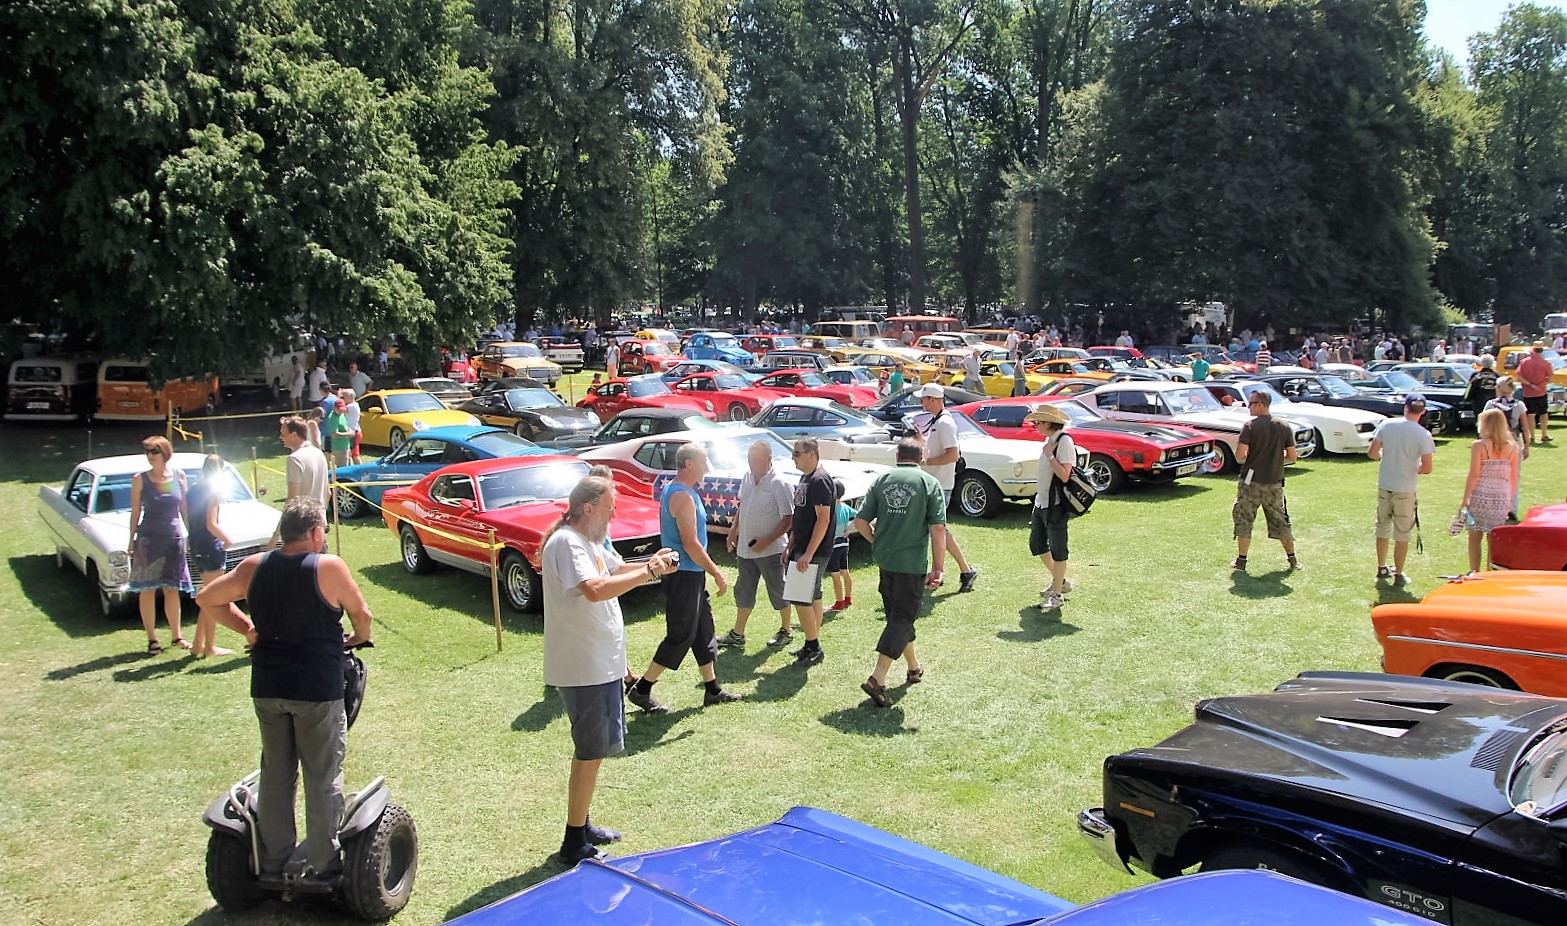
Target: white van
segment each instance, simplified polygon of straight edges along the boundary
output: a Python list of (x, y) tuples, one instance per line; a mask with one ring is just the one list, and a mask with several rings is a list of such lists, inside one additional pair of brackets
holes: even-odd
[(93, 412), (96, 401), (98, 363), (94, 360), (75, 358), (30, 357), (13, 362), (9, 371), (4, 419), (19, 421), (65, 421), (84, 420)]

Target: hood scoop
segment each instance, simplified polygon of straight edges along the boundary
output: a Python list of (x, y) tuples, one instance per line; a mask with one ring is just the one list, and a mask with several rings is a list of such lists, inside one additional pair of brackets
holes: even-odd
[(1492, 734), (1481, 746), (1469, 763), (1471, 767), (1491, 771), (1499, 770), (1502, 758), (1527, 736), (1525, 731), (1509, 728), (1503, 728)]
[(1379, 719), (1334, 717), (1325, 715), (1316, 717), (1317, 722), (1336, 725), (1392, 738), (1401, 737), (1418, 725), (1420, 721), (1411, 719)]
[(1437, 701), (1423, 701), (1396, 699), (1362, 698), (1356, 700), (1364, 703), (1385, 706), (1430, 715), (1434, 715), (1451, 706), (1449, 703)]

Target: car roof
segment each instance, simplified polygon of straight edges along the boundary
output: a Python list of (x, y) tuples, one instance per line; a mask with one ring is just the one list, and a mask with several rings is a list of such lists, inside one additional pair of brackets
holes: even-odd
[(1135, 388), (1141, 391), (1155, 391), (1159, 392), (1183, 390), (1202, 385), (1201, 383), (1172, 382), (1174, 381), (1133, 379), (1105, 383), (1095, 391), (1111, 391), (1124, 387)]
[[(144, 473), (149, 469), (145, 453), (95, 458), (82, 461), (76, 466), (100, 476)], [(206, 458), (206, 454), (195, 452), (175, 452), (168, 461), (179, 470), (200, 470)]]
[(617, 414), (614, 418), (631, 417), (658, 418), (683, 418), (692, 416), (703, 417), (702, 413), (690, 407), (642, 407), (627, 409)]
[(418, 431), (407, 436), (409, 440), (428, 438), (450, 441), (471, 441), (475, 438), (484, 434), (494, 432), (511, 433), (505, 429), (489, 425), (446, 425)]
[(515, 468), (526, 468), (564, 464), (586, 463), (574, 456), (563, 454), (549, 453), (535, 455), (498, 457), (449, 465), (435, 472), (442, 474), (459, 473), (474, 477)]
[(826, 407), (834, 404), (834, 400), (821, 396), (796, 396), (776, 400), (770, 407), (785, 406), (803, 406)]

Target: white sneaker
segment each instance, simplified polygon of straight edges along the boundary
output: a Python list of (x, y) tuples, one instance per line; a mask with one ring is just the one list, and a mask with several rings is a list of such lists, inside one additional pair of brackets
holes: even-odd
[(1040, 607), (1041, 611), (1050, 611), (1060, 609), (1064, 603), (1064, 599), (1059, 595), (1051, 592), (1047, 592), (1041, 596)]

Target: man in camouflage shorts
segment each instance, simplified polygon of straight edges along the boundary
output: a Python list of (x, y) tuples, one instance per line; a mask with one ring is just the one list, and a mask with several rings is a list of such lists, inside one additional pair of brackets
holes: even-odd
[(1269, 538), (1281, 541), (1290, 569), (1299, 568), (1284, 492), (1283, 466), (1298, 459), (1291, 427), (1271, 417), (1271, 394), (1259, 389), (1250, 395), (1247, 407), (1254, 418), (1244, 426), (1238, 438), (1237, 459), (1241, 466), (1236, 500), (1232, 512), (1238, 555), (1231, 565), (1234, 571), (1245, 572), (1253, 525), (1258, 507), (1264, 512)]

